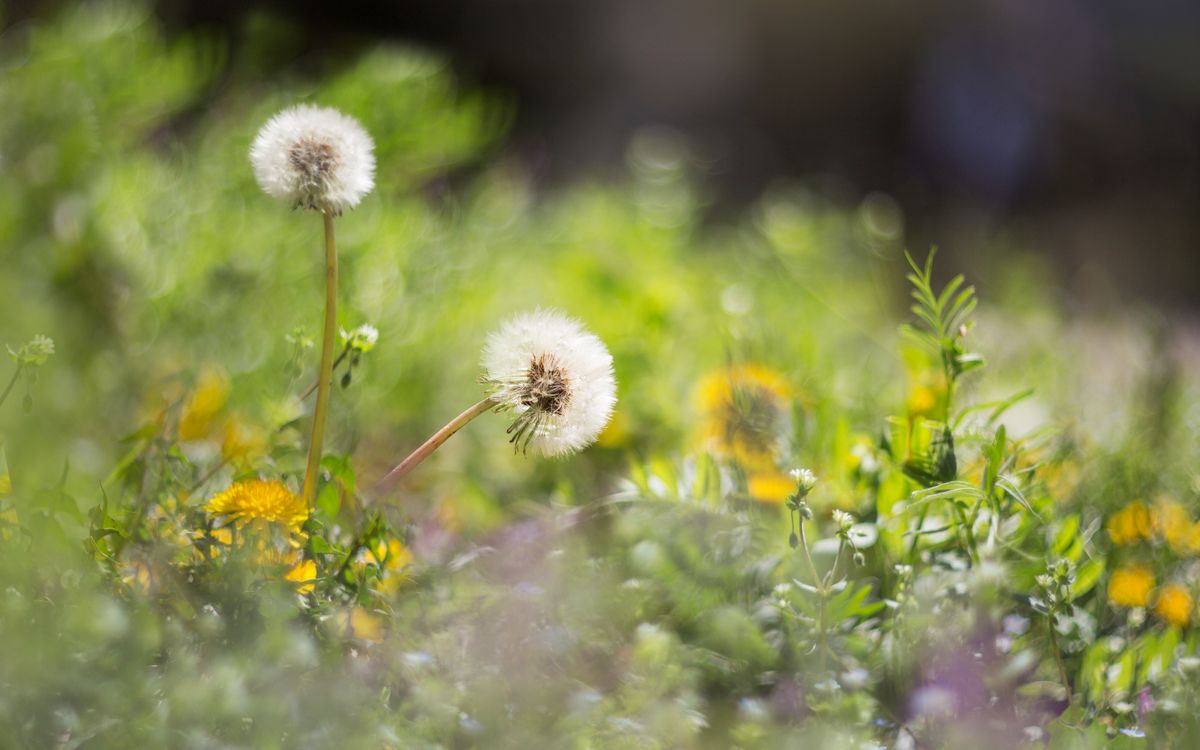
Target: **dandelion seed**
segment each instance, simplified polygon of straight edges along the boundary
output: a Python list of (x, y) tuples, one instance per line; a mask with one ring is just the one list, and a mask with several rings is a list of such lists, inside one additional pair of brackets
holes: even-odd
[(269, 120), (258, 133), (250, 152), (250, 157), (258, 184), (267, 194), (288, 202), (294, 207), (315, 210), (334, 215), (357, 205), (374, 186), (375, 162), (372, 139), (356, 120), (333, 109), (308, 105), (298, 105), (281, 111)]
[(609, 420), (616, 400), (616, 388), (611, 356), (602, 341), (575, 320), (555, 311), (539, 310), (519, 315), (506, 322), (490, 336), (482, 356), (483, 380), (500, 409), (511, 411), (517, 415), (509, 428), (510, 440), (518, 450), (527, 451), (530, 447), (546, 456), (564, 455), (581, 449), (594, 441)]

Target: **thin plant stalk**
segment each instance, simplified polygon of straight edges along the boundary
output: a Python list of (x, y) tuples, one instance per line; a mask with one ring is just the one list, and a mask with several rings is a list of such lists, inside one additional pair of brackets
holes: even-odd
[(497, 402), (489, 397), (481, 400), (464, 411), (436, 432), (419, 447), (384, 476), (377, 484), (377, 489), (382, 490), (392, 485), (410, 472), (459, 430), (476, 417), (497, 406)]
[[(334, 361), (331, 366), (331, 380), (332, 378), (332, 373), (337, 370), (338, 366), (344, 361), (349, 354), (352, 348), (350, 344), (348, 343)], [(300, 396), (301, 401), (305, 400), (314, 393), (318, 389), (320, 381), (316, 379)]]
[(0, 406), (4, 403), (15, 385), (24, 367), (24, 363), (18, 363), (18, 364), (9, 383), (0, 396)]
[(332, 382), (333, 351), (336, 332), (337, 256), (332, 213), (324, 212), (326, 298), (321, 358), (317, 378), (317, 397), (313, 419), (312, 430), (302, 496), (307, 506), (311, 507), (314, 499), (323, 446), (323, 441)]

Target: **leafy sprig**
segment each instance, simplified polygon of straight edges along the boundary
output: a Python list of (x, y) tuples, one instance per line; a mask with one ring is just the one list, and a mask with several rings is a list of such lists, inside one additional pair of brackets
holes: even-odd
[(959, 376), (986, 364), (981, 354), (966, 351), (962, 341), (973, 326), (970, 316), (977, 304), (974, 285), (964, 286), (965, 280), (961, 274), (956, 276), (938, 292), (934, 290), (932, 275), (933, 263), (936, 252), (935, 248), (930, 251), (922, 267), (907, 251), (905, 256), (912, 270), (905, 276), (913, 286), (911, 293), (915, 303), (909, 308), (922, 325), (902, 325), (901, 331), (907, 338), (940, 358), (946, 378), (948, 388), (952, 389)]

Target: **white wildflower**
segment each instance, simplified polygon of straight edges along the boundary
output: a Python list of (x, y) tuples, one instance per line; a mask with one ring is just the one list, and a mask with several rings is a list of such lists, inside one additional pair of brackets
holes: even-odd
[(814, 473), (810, 470), (806, 468), (798, 468), (790, 471), (789, 475), (796, 481), (801, 494), (808, 494), (815, 486), (818, 480)]
[(531, 446), (543, 455), (554, 456), (574, 452), (593, 442), (609, 420), (616, 400), (616, 388), (611, 356), (602, 341), (575, 320), (556, 311), (539, 310), (515, 316), (490, 335), (482, 356), (483, 382), (489, 386), (491, 398), (503, 408), (512, 410), (517, 416), (508, 431), (517, 449), (526, 450)]
[(38, 366), (44, 364), (47, 359), (55, 353), (55, 347), (52, 339), (44, 335), (39, 334), (15, 351), (8, 347), (8, 352), (13, 359), (26, 366)]
[(848, 531), (855, 523), (855, 518), (851, 513), (838, 509), (832, 510), (832, 517), (834, 522), (841, 531)]
[(343, 328), (340, 332), (343, 342), (352, 349), (365, 353), (373, 349), (377, 342), (379, 334), (377, 328), (369, 324), (363, 324), (349, 331)]
[(268, 195), (290, 202), (293, 207), (313, 209), (335, 215), (356, 205), (374, 186), (375, 162), (372, 139), (356, 120), (333, 109), (306, 105), (297, 105), (281, 111), (269, 120), (258, 133), (249, 154), (258, 183)]

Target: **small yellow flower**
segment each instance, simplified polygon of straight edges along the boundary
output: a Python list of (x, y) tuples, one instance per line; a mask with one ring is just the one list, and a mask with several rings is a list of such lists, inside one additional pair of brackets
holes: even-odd
[(199, 383), (182, 409), (179, 426), (179, 438), (184, 441), (204, 439), (210, 435), (214, 427), (214, 420), (227, 401), (229, 390), (228, 380), (223, 373), (217, 370), (207, 370), (200, 378)]
[(154, 584), (154, 575), (151, 569), (145, 562), (139, 561), (131, 561), (121, 570), (121, 581), (131, 588), (137, 588), (144, 592), (150, 591)]
[(1153, 574), (1145, 565), (1128, 565), (1115, 570), (1111, 575), (1108, 588), (1108, 599), (1113, 605), (1121, 607), (1143, 607), (1147, 605), (1155, 582)]
[(239, 466), (248, 467), (258, 458), (266, 453), (267, 447), (267, 439), (264, 431), (235, 414), (226, 422), (223, 430), (222, 449), (222, 458), (227, 461)]
[(760, 502), (775, 504), (781, 504), (797, 491), (797, 482), (788, 474), (776, 471), (752, 474), (748, 479), (748, 492), (753, 499)]
[(766, 470), (775, 468), (780, 439), (787, 431), (792, 393), (779, 374), (763, 366), (752, 364), (740, 364), (723, 369), (704, 378), (699, 386), (698, 401), (703, 417), (701, 437), (706, 448), (719, 457), (731, 459), (749, 469)]
[(1167, 542), (1170, 547), (1178, 552), (1182, 552), (1192, 527), (1192, 522), (1189, 515), (1182, 505), (1177, 502), (1169, 500), (1161, 500), (1154, 505), (1150, 512), (1151, 518), (1151, 526), (1155, 536)]
[(382, 640), (383, 630), (383, 622), (380, 617), (359, 606), (355, 606), (348, 611), (343, 611), (338, 614), (337, 620), (346, 636), (373, 642), (378, 642)]
[(405, 570), (413, 561), (413, 554), (400, 540), (392, 538), (386, 541), (381, 540), (372, 548), (365, 551), (360, 559), (365, 563), (379, 566), (382, 570), (379, 583), (379, 589), (387, 594), (396, 590), (408, 577)]
[(1175, 583), (1163, 585), (1158, 594), (1154, 609), (1155, 614), (1164, 621), (1170, 624), (1180, 626), (1187, 626), (1190, 621), (1194, 603), (1192, 597), (1185, 586)]
[(1133, 501), (1111, 516), (1106, 523), (1106, 528), (1113, 542), (1120, 546), (1133, 544), (1142, 539), (1149, 538), (1151, 534), (1151, 517), (1148, 509), (1141, 501)]
[(944, 416), (947, 386), (945, 376), (940, 369), (935, 369), (927, 358), (912, 351), (907, 357), (908, 387), (904, 405), (909, 418), (920, 417), (939, 419)]
[(1182, 535), (1175, 550), (1178, 554), (1186, 556), (1192, 556), (1200, 554), (1200, 523), (1189, 523), (1187, 529)]
[(937, 405), (937, 397), (932, 388), (926, 385), (915, 385), (908, 393), (906, 408), (909, 416), (929, 416)]
[(315, 580), (317, 575), (317, 571), (315, 561), (311, 560), (305, 560), (293, 567), (285, 576), (285, 580), (291, 581), (297, 583), (297, 592), (303, 594), (312, 592), (315, 588)]
[(291, 532), (298, 532), (308, 515), (308, 510), (301, 499), (281, 482), (274, 480), (251, 479), (237, 482), (211, 499), (205, 507), (209, 514), (229, 516), (239, 526), (249, 523), (263, 522), (282, 526)]
[(630, 435), (629, 421), (624, 411), (615, 411), (607, 426), (603, 429), (597, 439), (597, 445), (610, 448), (618, 447), (627, 443)]
[(6, 457), (5, 451), (3, 445), (0, 445), (0, 496), (5, 496), (12, 493), (12, 485), (11, 476)]

